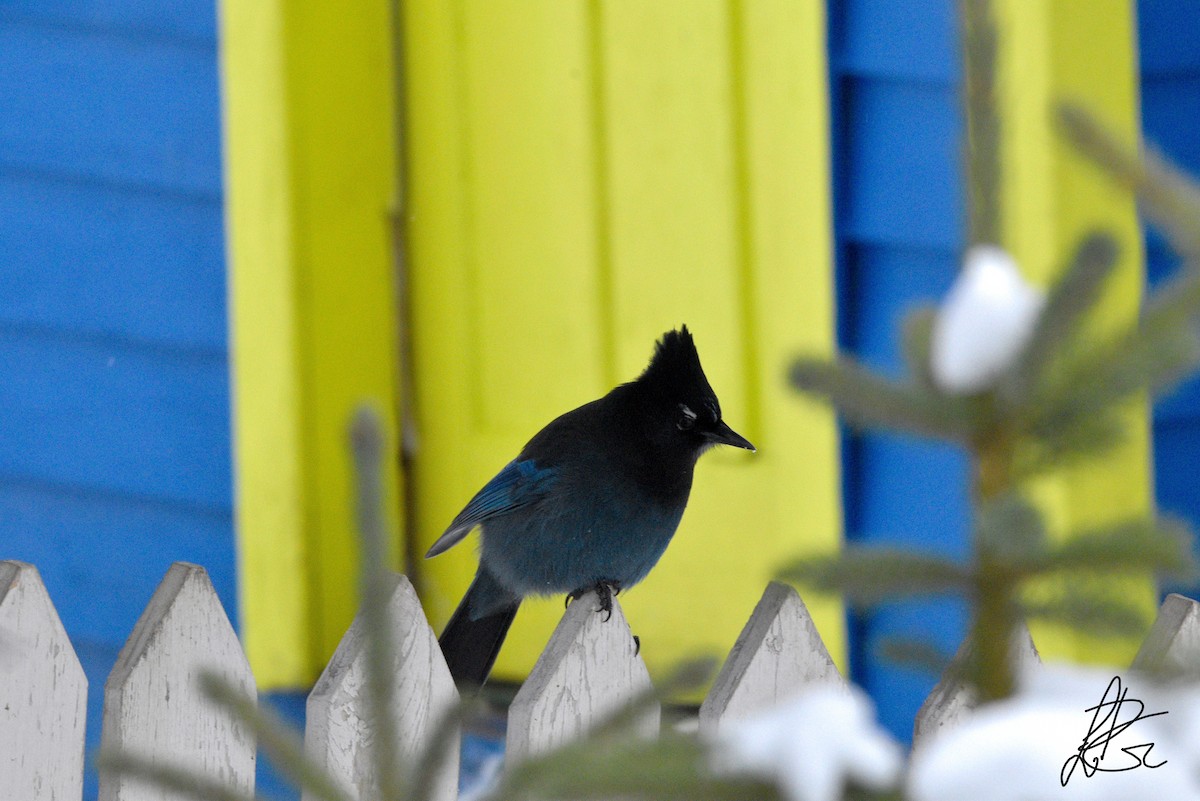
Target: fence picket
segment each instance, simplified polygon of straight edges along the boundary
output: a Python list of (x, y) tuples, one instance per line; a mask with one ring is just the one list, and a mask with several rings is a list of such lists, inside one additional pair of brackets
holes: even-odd
[[(197, 680), (204, 671), (211, 671), (251, 698), (256, 688), (246, 658), (203, 567), (177, 562), (167, 571), (121, 652), (105, 686), (102, 737), (102, 748), (148, 757), (159, 765), (179, 766), (248, 796), (254, 788), (255, 744), (253, 733), (204, 696)], [(181, 798), (129, 777), (101, 772), (99, 801), (166, 801)]]
[(1163, 673), (1192, 680), (1200, 679), (1200, 603), (1177, 594), (1170, 594), (1164, 601), (1153, 625), (1132, 663), (1134, 669)]
[[(545, 752), (580, 735), (641, 693), (651, 689), (650, 679), (618, 602), (614, 598), (610, 619), (599, 611), (599, 599), (593, 591), (570, 604), (545, 649), (514, 699), (509, 709), (506, 749), (506, 759), (510, 765), (529, 756)], [(657, 733), (660, 720), (660, 707), (655, 702), (638, 723), (638, 731), (650, 737)]]
[[(383, 798), (370, 754), (374, 738), (365, 692), (366, 641), (361, 616), (353, 622), (309, 696), (307, 704), (306, 752), (357, 799)], [(456, 706), (458, 694), (434, 636), (408, 578), (393, 574), (394, 585), (388, 601), (394, 639), (394, 661), (390, 673), (394, 680), (394, 717), (401, 740), (398, 746), (402, 756), (411, 766), (426, 757), (425, 748), (436, 725)], [(453, 736), (442, 758), (442, 763), (433, 784), (433, 799), (452, 801), (457, 797), (459, 739)]]
[[(913, 749), (943, 729), (951, 727), (968, 715), (978, 704), (973, 688), (962, 677), (968, 651), (968, 643), (964, 642), (940, 680), (920, 707), (914, 723)], [(1022, 669), (1040, 664), (1040, 658), (1027, 627), (1022, 622), (1013, 634), (1010, 655)]]
[(30, 801), (78, 801), (82, 794), (87, 679), (35, 566), (15, 561), (0, 561), (0, 798)]
[(844, 686), (845, 682), (829, 654), (801, 598), (794, 588), (773, 581), (768, 586), (738, 638), (699, 711), (699, 723), (702, 730), (715, 731), (722, 721), (740, 718), (766, 709), (804, 687), (818, 683), (835, 683)]
[[(158, 767), (179, 767), (248, 798), (254, 787), (255, 745), (252, 732), (205, 698), (196, 680), (203, 671), (212, 671), (252, 699), (255, 683), (240, 646), (203, 567), (176, 562), (162, 580), (125, 645), (105, 686), (102, 747), (148, 758)], [(31, 801), (77, 801), (82, 797), (86, 678), (35, 566), (0, 560), (0, 799)], [(510, 765), (573, 740), (652, 686), (618, 602), (606, 619), (593, 592), (571, 604), (509, 709), (506, 755)], [(764, 711), (807, 684), (844, 684), (799, 595), (787, 585), (770, 584), (756, 606), (700, 710), (700, 729), (711, 731), (727, 721)], [(370, 760), (374, 734), (365, 691), (366, 631), (356, 618), (308, 698), (306, 752), (360, 801), (383, 796)], [(393, 574), (389, 605), (393, 638), (394, 715), (401, 740), (398, 746), (408, 765), (428, 765), (433, 732), (444, 712), (456, 706), (457, 692), (414, 590), (405, 577)], [(1200, 603), (1179, 595), (1169, 595), (1133, 663), (1133, 668), (1200, 680)], [(916, 716), (914, 749), (970, 714), (977, 701), (961, 674), (968, 653), (965, 642)], [(101, 773), (99, 801), (174, 801), (182, 797), (127, 777)], [(459, 751), (455, 732), (433, 777), (431, 799), (457, 799)], [(1041, 663), (1027, 628), (1015, 631), (1011, 654), (1025, 669)], [(659, 729), (660, 709), (655, 702), (636, 723), (639, 733), (652, 737)]]

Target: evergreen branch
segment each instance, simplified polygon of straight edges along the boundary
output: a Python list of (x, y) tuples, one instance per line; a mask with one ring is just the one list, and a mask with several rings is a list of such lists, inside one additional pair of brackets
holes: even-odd
[(217, 780), (198, 774), (189, 768), (163, 764), (152, 758), (137, 755), (122, 751), (101, 750), (95, 760), (96, 768), (102, 772), (132, 777), (152, 785), (163, 791), (197, 801), (255, 801), (256, 797), (231, 789), (225, 781)]
[(981, 502), (975, 530), (975, 539), (979, 553), (990, 563), (1002, 565), (1021, 565), (1038, 560), (1044, 555), (1046, 548), (1046, 533), (1041, 514), (1036, 508), (1014, 492), (1008, 492), (994, 499)]
[(1178, 274), (1157, 288), (1147, 300), (1141, 323), (1141, 327), (1153, 330), (1164, 327), (1168, 328), (1186, 323), (1200, 314), (1200, 270), (1193, 269)]
[(819, 591), (842, 594), (848, 603), (860, 607), (900, 597), (968, 592), (972, 584), (972, 575), (967, 568), (938, 556), (894, 548), (850, 547), (838, 555), (807, 558), (788, 565), (781, 570), (778, 577), (786, 581), (811, 587)]
[(968, 193), (969, 239), (971, 244), (997, 244), (1001, 241), (1002, 221), (1001, 217), (1000, 118), (997, 109), (996, 84), (997, 36), (989, 0), (960, 0), (963, 52), (966, 130), (966, 184)]
[(909, 638), (886, 637), (874, 650), (879, 659), (924, 671), (936, 676), (942, 676), (952, 663), (953, 657), (928, 641)]
[(904, 358), (910, 373), (921, 388), (928, 391), (936, 391), (931, 366), (931, 351), (932, 335), (937, 315), (937, 308), (930, 306), (920, 306), (909, 312), (903, 321), (902, 341)]
[(1025, 480), (1047, 471), (1071, 466), (1084, 459), (1109, 451), (1123, 441), (1126, 435), (1126, 420), (1115, 410), (1111, 408), (1088, 413), (1065, 414), (1053, 421), (1043, 420), (1018, 453), (1013, 475), (1014, 480)]
[(902, 385), (877, 375), (861, 364), (845, 356), (839, 356), (835, 363), (806, 357), (794, 362), (790, 372), (790, 380), (799, 391), (825, 399), (835, 407), (848, 425), (857, 428), (889, 429), (960, 442), (969, 440), (976, 425), (971, 413), (971, 407), (959, 399), (927, 393), (914, 385)]
[(302, 741), (293, 730), (267, 708), (259, 707), (253, 698), (247, 696), (217, 673), (208, 671), (200, 675), (201, 690), (212, 702), (226, 709), (234, 719), (253, 731), (260, 750), (268, 756), (274, 766), (296, 786), (311, 793), (321, 801), (352, 801), (349, 797), (327, 773), (306, 755)]
[(481, 706), (481, 699), (477, 696), (457, 701), (442, 713), (428, 736), (412, 773), (410, 791), (402, 797), (416, 801), (431, 801), (436, 793), (439, 777), (450, 756), (458, 751), (462, 725), (468, 710)]
[(383, 505), (382, 470), (383, 437), (382, 424), (374, 410), (364, 405), (357, 409), (351, 422), (349, 434), (355, 469), (356, 513), (361, 545), (359, 574), (361, 604), (360, 609), (366, 644), (365, 680), (369, 701), (367, 708), (374, 735), (371, 744), (380, 787), (396, 790), (402, 787), (404, 773), (396, 746), (399, 741), (397, 724), (394, 715), (392, 668), (394, 664), (394, 641), (389, 600), (392, 583), (387, 567), (387, 528), (382, 515)]
[(1118, 250), (1115, 240), (1107, 232), (1093, 231), (1081, 241), (1069, 265), (1051, 290), (1031, 338), (1004, 386), (1006, 396), (1016, 401), (1026, 398), (1063, 346), (1070, 338), (1083, 317), (1097, 303), (1103, 287), (1116, 265)]
[(1099, 636), (1125, 636), (1142, 634), (1150, 624), (1142, 610), (1102, 590), (1085, 589), (1077, 586), (1050, 599), (1022, 602), (1021, 607), (1024, 615), (1029, 619), (1040, 619), (1062, 624), (1081, 632)]
[(1180, 291), (1167, 294), (1157, 293), (1140, 324), (1095, 347), (1056, 370), (1053, 382), (1041, 389), (1028, 405), (1028, 419), (1022, 422), (1027, 434), (1042, 447), (1057, 455), (1063, 455), (1078, 447), (1080, 453), (1092, 454), (1111, 446), (1123, 436), (1119, 404), (1144, 392), (1159, 393), (1172, 385), (1200, 363), (1200, 339), (1190, 319), (1200, 305), (1200, 274), (1189, 273), (1179, 287)]
[(1023, 564), (1024, 573), (1029, 576), (1066, 571), (1078, 571), (1102, 573), (1122, 573), (1152, 571), (1156, 574), (1184, 579), (1196, 575), (1196, 568), (1192, 554), (1192, 536), (1185, 523), (1167, 518), (1157, 519), (1148, 518), (1124, 521), (1078, 533), (1048, 550), (1041, 558)]
[(1116, 181), (1137, 193), (1142, 200), (1147, 214), (1163, 229), (1175, 250), (1193, 262), (1200, 258), (1200, 188), (1166, 159), (1150, 151), (1144, 152), (1140, 158), (1123, 142), (1084, 108), (1074, 103), (1064, 102), (1058, 105), (1058, 119), (1067, 138), (1082, 152), (1106, 170)]
[(652, 742), (634, 738), (598, 743), (588, 739), (569, 744), (545, 757), (516, 765), (507, 773), (494, 797), (504, 799), (604, 799), (615, 798), (714, 801), (736, 801), (749, 797), (773, 801), (781, 798), (778, 792), (769, 782), (748, 778), (714, 776), (709, 766), (709, 750), (695, 737), (666, 732)]

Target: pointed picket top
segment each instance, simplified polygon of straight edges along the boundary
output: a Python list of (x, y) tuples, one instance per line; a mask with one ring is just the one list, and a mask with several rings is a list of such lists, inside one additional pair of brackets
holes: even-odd
[[(942, 730), (953, 726), (968, 715), (978, 704), (973, 688), (960, 675), (965, 666), (968, 644), (964, 642), (940, 680), (920, 707), (915, 720), (913, 741), (914, 749)], [(1032, 669), (1040, 665), (1041, 661), (1027, 626), (1022, 621), (1013, 633), (1011, 654), (1016, 660), (1018, 671)]]
[(1153, 625), (1132, 663), (1133, 669), (1162, 674), (1171, 678), (1200, 679), (1200, 603), (1177, 594), (1170, 594), (1164, 601)]
[(45, 801), (78, 801), (82, 795), (87, 679), (35, 566), (15, 561), (0, 561), (0, 798)]
[[(540, 657), (509, 708), (505, 759), (511, 764), (529, 756), (543, 753), (582, 735), (590, 728), (651, 687), (650, 679), (618, 601), (613, 599), (611, 617), (599, 611), (599, 599), (593, 591), (570, 604)], [(650, 737), (658, 732), (661, 707), (654, 701), (639, 722), (638, 731)]]
[(829, 654), (801, 598), (794, 588), (773, 581), (767, 588), (737, 640), (700, 709), (699, 722), (702, 730), (713, 731), (724, 721), (741, 718), (768, 708), (805, 687), (820, 683), (845, 686), (845, 682)]
[[(374, 740), (368, 707), (366, 667), (367, 655), (366, 631), (360, 614), (354, 621), (307, 699), (305, 751), (355, 799), (382, 798), (370, 748)], [(435, 729), (458, 702), (458, 692), (411, 583), (405, 576), (391, 574), (388, 612), (394, 638), (393, 663), (389, 672), (393, 679), (393, 716), (400, 737), (399, 752), (408, 765), (416, 765), (427, 756), (424, 749)], [(451, 801), (457, 797), (459, 761), (459, 739), (456, 735), (449, 740), (430, 798)]]
[[(254, 788), (255, 744), (253, 733), (205, 697), (198, 681), (203, 672), (213, 672), (247, 696), (255, 698), (255, 685), (245, 655), (203, 567), (177, 562), (167, 572), (136, 625), (105, 684), (102, 748), (151, 758), (156, 764), (180, 767), (248, 795)], [(165, 801), (180, 798), (129, 777), (101, 773), (99, 801)]]

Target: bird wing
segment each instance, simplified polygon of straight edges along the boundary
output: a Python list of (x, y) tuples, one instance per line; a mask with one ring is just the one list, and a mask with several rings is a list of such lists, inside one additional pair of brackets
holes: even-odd
[(477, 493), (426, 553), (426, 558), (438, 555), (459, 542), (477, 525), (495, 516), (505, 514), (543, 498), (554, 479), (554, 470), (550, 468), (540, 468), (533, 459), (511, 461)]

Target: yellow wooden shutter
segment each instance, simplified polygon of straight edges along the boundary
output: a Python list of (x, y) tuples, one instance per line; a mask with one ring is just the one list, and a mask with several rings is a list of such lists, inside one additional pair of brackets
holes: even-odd
[[(614, 2), (409, 0), (403, 4), (408, 257), (418, 441), (414, 553), (423, 553), (463, 504), (548, 420), (638, 375), (662, 331), (688, 323), (729, 423), (760, 447), (757, 455), (724, 450), (701, 459), (690, 504), (676, 538), (654, 573), (621, 600), (652, 669), (700, 651), (724, 655), (779, 563), (798, 554), (834, 550), (840, 543), (838, 452), (834, 417), (788, 390), (785, 365), (798, 352), (830, 353), (834, 342), (824, 8), (817, 0)], [(474, 536), (466, 544), (422, 565), (423, 596), (436, 628), (442, 626), (475, 572)], [(525, 604), (496, 669), (499, 676), (518, 677), (528, 671), (562, 611), (562, 598)], [(845, 637), (841, 606), (825, 600), (811, 605), (822, 635), (844, 667)]]

